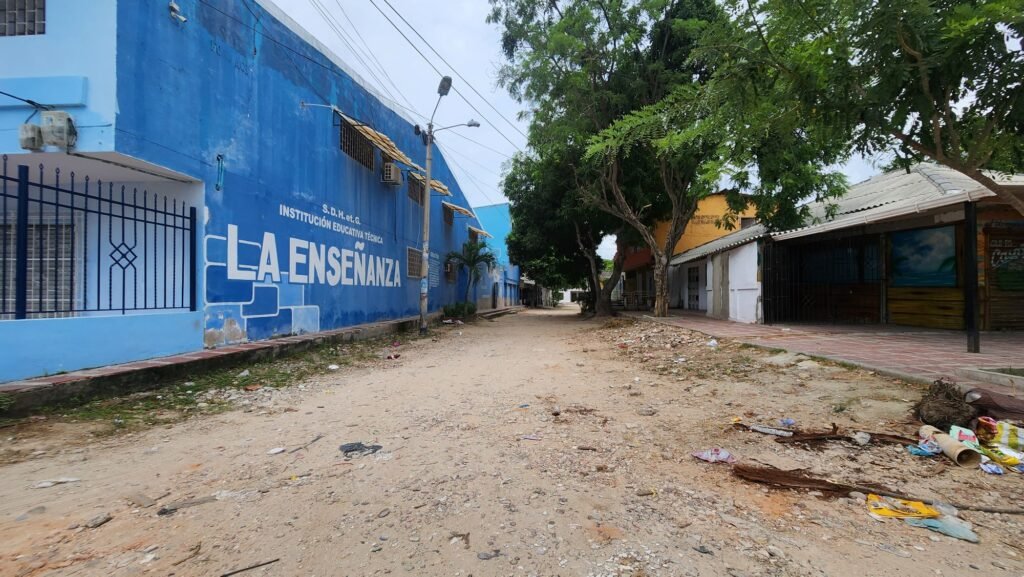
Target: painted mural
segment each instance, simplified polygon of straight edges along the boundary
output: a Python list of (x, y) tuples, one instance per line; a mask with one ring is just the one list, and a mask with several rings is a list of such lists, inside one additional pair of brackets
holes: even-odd
[(891, 285), (895, 287), (957, 287), (956, 248), (956, 233), (953, 225), (935, 228), (919, 229), (895, 232), (890, 234), (892, 257)]

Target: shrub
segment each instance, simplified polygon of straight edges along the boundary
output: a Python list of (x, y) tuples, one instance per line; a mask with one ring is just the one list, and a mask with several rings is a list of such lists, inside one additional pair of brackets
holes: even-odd
[(448, 318), (465, 318), (473, 316), (476, 312), (476, 304), (471, 302), (461, 302), (443, 306), (443, 315)]

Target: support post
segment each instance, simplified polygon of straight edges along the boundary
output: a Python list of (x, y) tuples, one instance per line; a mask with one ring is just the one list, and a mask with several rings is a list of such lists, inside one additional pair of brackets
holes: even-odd
[(199, 268), (196, 262), (198, 238), (197, 211), (196, 207), (190, 207), (189, 212), (189, 225), (191, 234), (189, 250), (189, 261), (191, 269), (190, 276), (189, 292), (190, 298), (190, 311), (197, 311), (197, 276)]
[(419, 331), (421, 335), (428, 333), (428, 320), (429, 259), (430, 221), (430, 214), (432, 194), (431, 184), (433, 125), (428, 122), (426, 136), (427, 136), (424, 189), (423, 196), (423, 235), (421, 261), (420, 302), (420, 324)]
[(15, 271), (15, 319), (27, 319), (28, 255), (28, 218), (29, 186), (29, 167), (25, 165), (18, 165), (18, 198), (16, 222)]
[(965, 314), (965, 326), (967, 334), (967, 353), (980, 353), (980, 345), (978, 291), (977, 231), (977, 223), (976, 206), (974, 202), (968, 201), (964, 203), (965, 214), (964, 241), (963, 245), (965, 268), (964, 280)]

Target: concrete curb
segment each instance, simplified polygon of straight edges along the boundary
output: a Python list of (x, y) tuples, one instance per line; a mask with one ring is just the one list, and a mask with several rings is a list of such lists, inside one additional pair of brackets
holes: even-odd
[[(879, 375), (902, 380), (911, 383), (930, 385), (935, 380), (901, 371), (875, 366), (869, 363), (865, 363), (818, 353), (809, 353), (793, 348), (755, 342), (738, 337), (729, 337), (708, 333), (698, 329), (681, 326), (670, 321), (647, 315), (635, 318), (681, 329), (696, 332), (717, 339), (726, 339), (744, 344), (744, 345), (767, 351), (773, 351), (784, 350), (791, 353), (803, 355), (813, 359), (820, 359), (842, 365), (846, 365), (873, 372)], [(972, 385), (966, 388), (974, 388)]]
[[(363, 325), (306, 335), (292, 336), (248, 343), (224, 349), (215, 349), (95, 369), (82, 370), (54, 377), (47, 377), (0, 384), (0, 393), (13, 401), (5, 411), (0, 411), (0, 416), (8, 418), (22, 417), (41, 407), (58, 404), (75, 405), (98, 399), (158, 388), (168, 381), (190, 374), (293, 355), (323, 344), (343, 343), (370, 339), (388, 334), (418, 329), (419, 317), (411, 317), (393, 321)], [(440, 319), (440, 313), (431, 314), (431, 322)]]

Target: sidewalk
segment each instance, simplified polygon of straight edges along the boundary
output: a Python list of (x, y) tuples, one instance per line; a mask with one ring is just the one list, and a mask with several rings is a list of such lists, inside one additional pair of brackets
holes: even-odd
[(907, 380), (929, 383), (944, 376), (964, 385), (975, 385), (1017, 396), (1024, 394), (1022, 390), (966, 380), (956, 373), (959, 368), (989, 368), (1024, 367), (1024, 332), (981, 333), (981, 354), (966, 353), (966, 337), (963, 332), (880, 325), (765, 325), (740, 323), (710, 318), (702, 314), (674, 311), (670, 317), (657, 319), (641, 313), (624, 313), (632, 316), (693, 330), (721, 338), (726, 338), (757, 346), (782, 349), (852, 364)]

